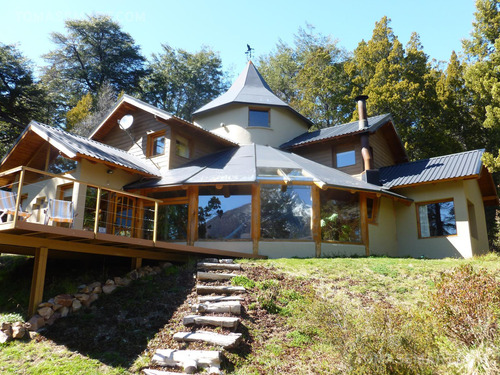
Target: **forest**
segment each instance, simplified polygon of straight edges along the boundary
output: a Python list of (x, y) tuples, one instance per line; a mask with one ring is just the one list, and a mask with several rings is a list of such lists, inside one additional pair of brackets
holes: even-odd
[[(312, 24), (298, 29), (292, 45), (278, 41), (273, 51), (259, 57), (254, 62), (276, 95), (314, 122), (316, 128), (333, 126), (357, 119), (353, 97), (362, 94), (369, 95), (368, 115), (391, 113), (411, 160), (481, 148), (487, 149), (483, 161), (498, 183), (500, 168), (500, 0), (477, 0), (470, 36), (462, 42), (462, 51), (454, 51), (446, 63), (438, 62), (427, 55), (416, 31), (404, 45), (393, 32), (390, 18), (384, 17), (375, 23), (371, 40), (361, 40), (353, 51), (344, 50), (333, 37), (316, 33)], [(100, 122), (121, 94), (129, 94), (187, 120), (195, 110), (221, 94), (229, 87), (231, 77), (224, 71), (220, 55), (207, 46), (193, 52), (163, 44), (161, 50), (148, 57), (142, 55), (132, 36), (109, 16), (88, 16), (83, 19), (66, 20), (64, 33), (51, 33), (53, 48), (44, 55), (45, 65), (37, 68), (16, 46), (0, 43), (0, 155), (4, 155), (32, 119), (84, 136), (88, 135)], [(487, 211), (491, 247), (499, 249), (498, 210), (494, 208)]]

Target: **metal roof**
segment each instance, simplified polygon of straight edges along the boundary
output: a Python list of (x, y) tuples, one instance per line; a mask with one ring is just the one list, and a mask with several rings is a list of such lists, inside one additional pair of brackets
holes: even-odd
[[(328, 167), (292, 153), (279, 150), (269, 146), (251, 144), (229, 149), (206, 156), (188, 163), (181, 167), (163, 172), (161, 178), (138, 182), (127, 185), (125, 189), (132, 189), (155, 188), (169, 186), (195, 184), (253, 183), (259, 180), (259, 170), (266, 168), (274, 170), (283, 169), (291, 169), (304, 171), (303, 176), (307, 176), (311, 182), (318, 182), (326, 186), (363, 191), (377, 192), (405, 199), (407, 198), (389, 191), (382, 187), (364, 182), (336, 169)], [(276, 175), (276, 179), (281, 179), (281, 176)]]
[(253, 63), (249, 61), (246, 67), (238, 77), (228, 91), (200, 108), (193, 113), (194, 116), (234, 103), (283, 107), (290, 110), (311, 126), (313, 125), (312, 121), (308, 119), (296, 111), (286, 103), (276, 96), (255, 67)]
[(37, 121), (31, 121), (25, 131), (32, 131), (51, 144), (69, 158), (74, 158), (78, 156), (88, 157), (101, 160), (123, 167), (135, 170), (147, 175), (156, 176), (160, 176), (160, 171), (151, 161), (139, 158), (124, 151), (90, 139), (68, 133), (60, 129), (36, 122)]
[(392, 116), (389, 114), (385, 114), (376, 116), (367, 118), (368, 124), (368, 128), (359, 130), (359, 122), (357, 121), (325, 128), (311, 132), (304, 133), (281, 145), (280, 148), (287, 149), (311, 143), (325, 140), (349, 134), (365, 132), (366, 131), (373, 132), (389, 121), (392, 121)]
[(446, 180), (480, 175), (482, 165), (481, 158), (485, 150), (483, 149), (436, 157), (387, 167), (380, 168), (380, 180), (383, 185), (388, 188), (398, 187), (418, 184), (442, 180)]

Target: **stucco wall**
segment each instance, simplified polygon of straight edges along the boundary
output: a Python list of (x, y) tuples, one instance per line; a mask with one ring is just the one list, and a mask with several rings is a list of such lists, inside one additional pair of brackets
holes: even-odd
[(365, 246), (361, 244), (357, 245), (358, 244), (349, 244), (331, 243), (327, 243), (323, 242), (321, 245), (321, 256), (323, 257), (346, 256), (344, 257), (357, 256), (365, 256)]
[(194, 246), (207, 247), (205, 248), (233, 251), (244, 253), (252, 253), (253, 249), (252, 242), (250, 241), (196, 241)]
[[(400, 189), (396, 192), (415, 200), (409, 207), (400, 202), (396, 203), (397, 230), (398, 246), (398, 256), (404, 256), (436, 258), (452, 257), (463, 258), (468, 258), (473, 257), (468, 220), (467, 201), (463, 181), (452, 181), (418, 186)], [(450, 199), (454, 200), (457, 234), (452, 236), (429, 238), (418, 238), (417, 218), (416, 203), (429, 201)]]
[(466, 180), (463, 182), (465, 191), (466, 197), (473, 205), (474, 209), (474, 214), (469, 216), (476, 221), (477, 238), (472, 237), (472, 229), (471, 231), (472, 251), (473, 255), (479, 255), (489, 253), (489, 248), (485, 215), (484, 206), (480, 189), (477, 180)]
[(305, 242), (269, 241), (259, 241), (259, 254), (268, 256), (270, 258), (284, 258), (299, 257), (303, 258), (308, 257), (315, 257), (315, 245), (312, 241), (310, 242)]
[[(233, 104), (226, 107), (196, 116), (194, 119), (195, 124), (199, 125), (208, 130), (216, 134), (234, 141), (240, 144), (248, 144), (253, 143), (278, 147), (283, 143), (307, 131), (307, 124), (287, 109), (275, 107), (270, 107), (270, 127), (248, 127), (248, 117), (249, 105)], [(222, 122), (226, 125), (224, 127), (220, 126)], [(257, 108), (255, 105), (250, 107)]]
[(380, 197), (380, 203), (379, 210), (375, 224), (369, 224), (369, 246), (371, 255), (377, 255), (398, 256), (398, 247), (396, 214), (393, 200), (385, 197)]

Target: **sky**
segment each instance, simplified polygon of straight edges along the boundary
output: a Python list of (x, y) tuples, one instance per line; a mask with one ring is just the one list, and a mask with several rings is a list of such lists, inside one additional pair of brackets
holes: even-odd
[(247, 44), (254, 48), (252, 61), (258, 61), (259, 56), (271, 53), (280, 40), (288, 44), (293, 44), (294, 36), (300, 27), (304, 28), (309, 24), (314, 26), (317, 33), (337, 39), (339, 45), (349, 51), (354, 50), (360, 41), (370, 39), (375, 23), (386, 15), (392, 20), (391, 25), (396, 36), (405, 46), (414, 30), (420, 35), (424, 50), (430, 57), (440, 61), (447, 61), (452, 51), (461, 51), (461, 40), (469, 37), (475, 12), (474, 0), (319, 0), (298, 1), (266, 0), (239, 1), (213, 0), (209, 1), (195, 0), (158, 1), (142, 0), (99, 0), (71, 1), (65, 0), (7, 1), (1, 7), (3, 15), (0, 25), (0, 42), (6, 44), (16, 44), (23, 54), (39, 66), (45, 64), (41, 55), (55, 48), (50, 39), (50, 32), (64, 32), (64, 20), (69, 19), (83, 19), (86, 15), (107, 14), (120, 24), (123, 31), (128, 32), (141, 47), (142, 53), (149, 58), (151, 54), (161, 52), (161, 45), (166, 43), (175, 48), (182, 48), (190, 52), (196, 52), (204, 45), (220, 53), (224, 69), (235, 77), (245, 67)]

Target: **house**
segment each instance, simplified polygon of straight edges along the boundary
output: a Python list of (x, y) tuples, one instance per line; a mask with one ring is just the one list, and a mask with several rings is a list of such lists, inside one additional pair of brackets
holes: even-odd
[[(313, 124), (274, 94), (251, 61), (227, 92), (194, 112), (192, 122), (179, 118), (130, 96), (123, 95), (88, 139), (32, 121), (0, 165), (0, 188), (16, 205), (8, 209), (0, 205), (0, 242), (3, 252), (21, 252), (26, 248), (35, 248), (40, 257), (54, 251), (80, 251), (131, 257), (137, 266), (142, 258), (171, 259), (190, 253), (232, 256), (303, 257), (369, 255), (407, 256), (436, 258), (449, 257), (467, 258), (488, 252), (484, 205), (498, 205), (498, 196), (491, 176), (481, 161), (483, 149), (410, 162), (389, 113), (367, 118), (365, 96), (356, 98), (360, 120), (315, 131), (308, 131)], [(49, 212), (57, 204), (62, 207), (60, 216)]]

